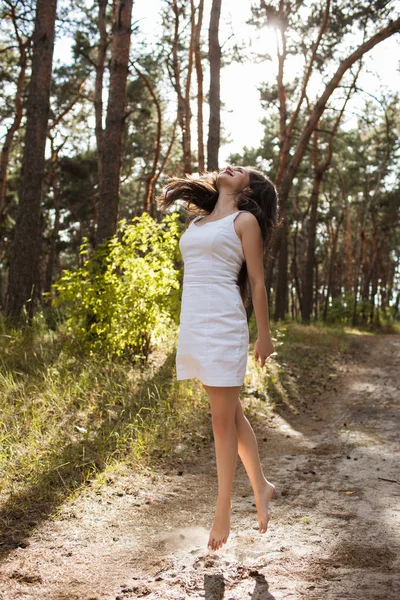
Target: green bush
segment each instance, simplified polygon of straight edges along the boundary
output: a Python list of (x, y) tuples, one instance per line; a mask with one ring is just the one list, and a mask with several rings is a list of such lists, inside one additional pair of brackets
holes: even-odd
[(52, 306), (64, 306), (65, 320), (62, 326), (74, 344), (79, 346), (85, 353), (101, 352), (110, 355), (126, 356), (130, 359), (144, 361), (155, 343), (167, 338), (168, 328), (178, 322), (180, 273), (177, 267), (180, 258), (179, 247), (180, 227), (177, 213), (166, 215), (160, 224), (149, 215), (144, 212), (140, 217), (136, 217), (128, 224), (126, 220), (119, 221), (117, 234), (93, 251), (85, 237), (79, 253), (87, 256), (84, 265), (77, 270), (64, 272), (60, 280), (52, 286), (56, 294)]
[[(373, 329), (380, 329), (388, 326), (390, 331), (394, 323), (390, 310), (375, 307), (373, 314), (373, 319), (371, 322), (371, 300), (359, 299), (357, 303), (356, 312), (356, 326), (361, 327), (367, 327), (368, 330)], [(326, 323), (334, 325), (338, 324), (351, 326), (353, 321), (354, 303), (354, 296), (353, 292), (346, 292), (339, 296), (335, 297), (328, 308)]]
[(354, 298), (352, 292), (346, 292), (341, 295), (334, 298), (328, 308), (327, 315), (326, 324), (351, 324), (354, 306)]

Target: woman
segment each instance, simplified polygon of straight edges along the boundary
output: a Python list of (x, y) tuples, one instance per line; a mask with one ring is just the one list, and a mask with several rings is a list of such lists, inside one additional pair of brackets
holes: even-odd
[(202, 212), (193, 219), (179, 241), (184, 264), (184, 273), (179, 335), (176, 359), (177, 380), (198, 377), (209, 397), (215, 446), (218, 482), (218, 493), (214, 521), (209, 537), (208, 548), (217, 551), (227, 540), (230, 532), (231, 490), (239, 453), (252, 485), (257, 509), (260, 533), (266, 533), (269, 518), (268, 503), (276, 487), (265, 478), (260, 463), (257, 441), (250, 423), (244, 415), (239, 397), (247, 366), (249, 332), (244, 304), (249, 283), (258, 332), (254, 355), (262, 368), (274, 349), (269, 332), (268, 302), (264, 280), (264, 257), (273, 232), (277, 225), (277, 192), (272, 182), (258, 170), (251, 167), (228, 167), (222, 172), (206, 173), (199, 177), (174, 178), (168, 183), (159, 199), (160, 206), (165, 209), (178, 200), (197, 206)]

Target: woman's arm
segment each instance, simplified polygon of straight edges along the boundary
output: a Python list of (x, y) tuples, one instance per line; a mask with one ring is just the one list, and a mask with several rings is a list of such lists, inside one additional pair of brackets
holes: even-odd
[(269, 314), (268, 299), (264, 281), (263, 252), (263, 241), (260, 227), (255, 216), (250, 213), (244, 213), (237, 225), (237, 232), (241, 240), (248, 273), (253, 305), (256, 318), (258, 337), (256, 342), (254, 355), (256, 361), (260, 358), (260, 366), (263, 367), (267, 358), (274, 350), (271, 338), (269, 320)]

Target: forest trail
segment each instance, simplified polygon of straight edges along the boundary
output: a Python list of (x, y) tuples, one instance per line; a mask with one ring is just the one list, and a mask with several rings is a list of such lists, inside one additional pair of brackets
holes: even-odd
[(161, 599), (252, 600), (310, 599), (327, 600), (398, 600), (400, 596), (400, 478), (399, 470), (400, 374), (400, 335), (374, 335), (354, 335), (352, 358), (347, 357), (316, 386), (311, 384), (307, 400), (293, 405), (282, 404), (258, 414), (252, 424), (256, 432), (265, 474), (277, 487), (270, 505), (270, 524), (266, 534), (258, 534), (256, 509), (247, 476), (239, 459), (234, 483), (232, 527), (228, 543), (216, 553), (207, 550), (208, 533), (212, 523), (217, 481), (213, 448), (205, 448), (193, 461), (182, 466), (136, 475), (126, 471), (112, 475), (100, 490), (88, 487), (77, 497), (64, 504), (54, 517), (43, 522), (27, 540), (26, 547), (18, 547), (5, 554), (0, 569), (0, 599), (95, 600)]

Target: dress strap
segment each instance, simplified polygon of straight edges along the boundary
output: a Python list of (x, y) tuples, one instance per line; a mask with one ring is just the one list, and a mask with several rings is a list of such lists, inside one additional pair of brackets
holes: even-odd
[(237, 211), (231, 214), (233, 214), (233, 220), (235, 220), (238, 214), (246, 212), (244, 213), (250, 213), (250, 211), (242, 210), (238, 210), (240, 211)]
[(200, 217), (201, 219), (201, 215), (197, 215), (189, 224), (188, 228), (192, 226), (194, 222), (196, 222)]

